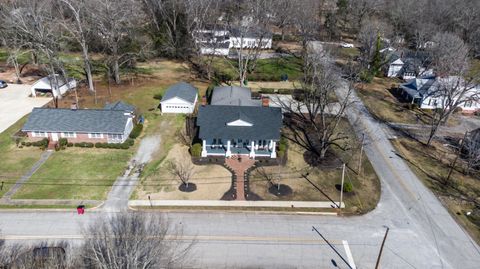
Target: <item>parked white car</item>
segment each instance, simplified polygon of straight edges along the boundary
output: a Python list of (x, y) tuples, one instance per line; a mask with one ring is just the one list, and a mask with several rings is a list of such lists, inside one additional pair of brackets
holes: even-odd
[(342, 42), (341, 41), (340, 46), (343, 48), (354, 48), (354, 45), (350, 43)]

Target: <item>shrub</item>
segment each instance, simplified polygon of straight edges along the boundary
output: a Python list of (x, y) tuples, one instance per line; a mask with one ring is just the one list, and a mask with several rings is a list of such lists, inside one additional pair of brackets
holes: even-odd
[(353, 185), (349, 182), (345, 182), (343, 188), (343, 192), (348, 193), (352, 192), (353, 190)]
[(75, 145), (71, 142), (68, 142), (67, 145), (67, 147), (72, 147)]
[(281, 94), (291, 94), (293, 93), (293, 89), (278, 89), (278, 93)]
[(156, 93), (158, 94), (154, 94), (153, 98), (159, 100), (161, 100), (163, 96), (162, 95), (161, 93)]
[(134, 139), (128, 138), (124, 143), (128, 144), (129, 146), (133, 146), (134, 144)]
[(26, 141), (25, 146), (29, 147), (33, 145), (32, 144), (31, 142), (27, 142)]
[(136, 124), (133, 128), (129, 136), (129, 138), (135, 139), (136, 138), (141, 134), (143, 128), (143, 124)]
[(89, 148), (93, 148), (94, 146), (94, 144), (89, 142), (81, 142), (79, 143), (75, 143), (74, 146), (76, 147)]
[(199, 143), (197, 143), (193, 145), (190, 150), (192, 155), (192, 156), (196, 157), (200, 157), (201, 155), (202, 149), (202, 145)]
[(59, 141), (58, 145), (62, 148), (65, 148), (63, 147), (67, 146), (68, 142), (67, 138), (60, 138)]
[(368, 70), (364, 70), (360, 73), (359, 77), (362, 81), (368, 83), (372, 82), (374, 75), (370, 72)]
[(271, 94), (275, 93), (275, 89), (271, 88), (261, 88), (259, 92), (265, 94)]
[(47, 147), (49, 142), (50, 141), (46, 138), (43, 139), (39, 141), (33, 142), (30, 144), (33, 146), (39, 147), (43, 149)]
[(285, 155), (285, 150), (283, 150), (279, 149), (277, 153), (277, 156), (281, 158), (283, 158)]
[(22, 146), (25, 146), (26, 144), (25, 140), (24, 142), (23, 140), (21, 143)]
[(105, 143), (99, 142), (98, 142), (94, 144), (95, 148), (105, 148)]

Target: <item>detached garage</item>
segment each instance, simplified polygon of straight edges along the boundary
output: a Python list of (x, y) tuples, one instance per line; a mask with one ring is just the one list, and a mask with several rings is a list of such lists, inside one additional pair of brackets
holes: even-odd
[(184, 82), (180, 82), (168, 88), (160, 103), (161, 105), (161, 109), (163, 113), (183, 113), (188, 114), (194, 112), (195, 106), (198, 98), (197, 89), (189, 83)]

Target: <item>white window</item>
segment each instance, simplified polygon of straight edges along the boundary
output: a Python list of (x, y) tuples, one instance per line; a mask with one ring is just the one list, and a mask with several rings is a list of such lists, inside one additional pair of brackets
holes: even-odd
[(62, 132), (61, 135), (61, 137), (66, 138), (76, 138), (76, 133), (74, 132)]
[(48, 134), (46, 132), (34, 131), (32, 133), (33, 138), (34, 137), (48, 137)]
[(108, 139), (111, 140), (120, 140), (120, 142), (123, 138), (123, 135), (121, 134), (108, 134)]
[(103, 134), (101, 133), (89, 133), (88, 136), (90, 138), (103, 138)]

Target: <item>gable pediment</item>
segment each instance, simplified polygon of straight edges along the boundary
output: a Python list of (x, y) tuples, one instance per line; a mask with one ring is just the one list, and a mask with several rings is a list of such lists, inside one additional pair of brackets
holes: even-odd
[(247, 121), (240, 119), (239, 119), (229, 122), (226, 123), (227, 126), (239, 126), (246, 127), (253, 126), (253, 124)]

